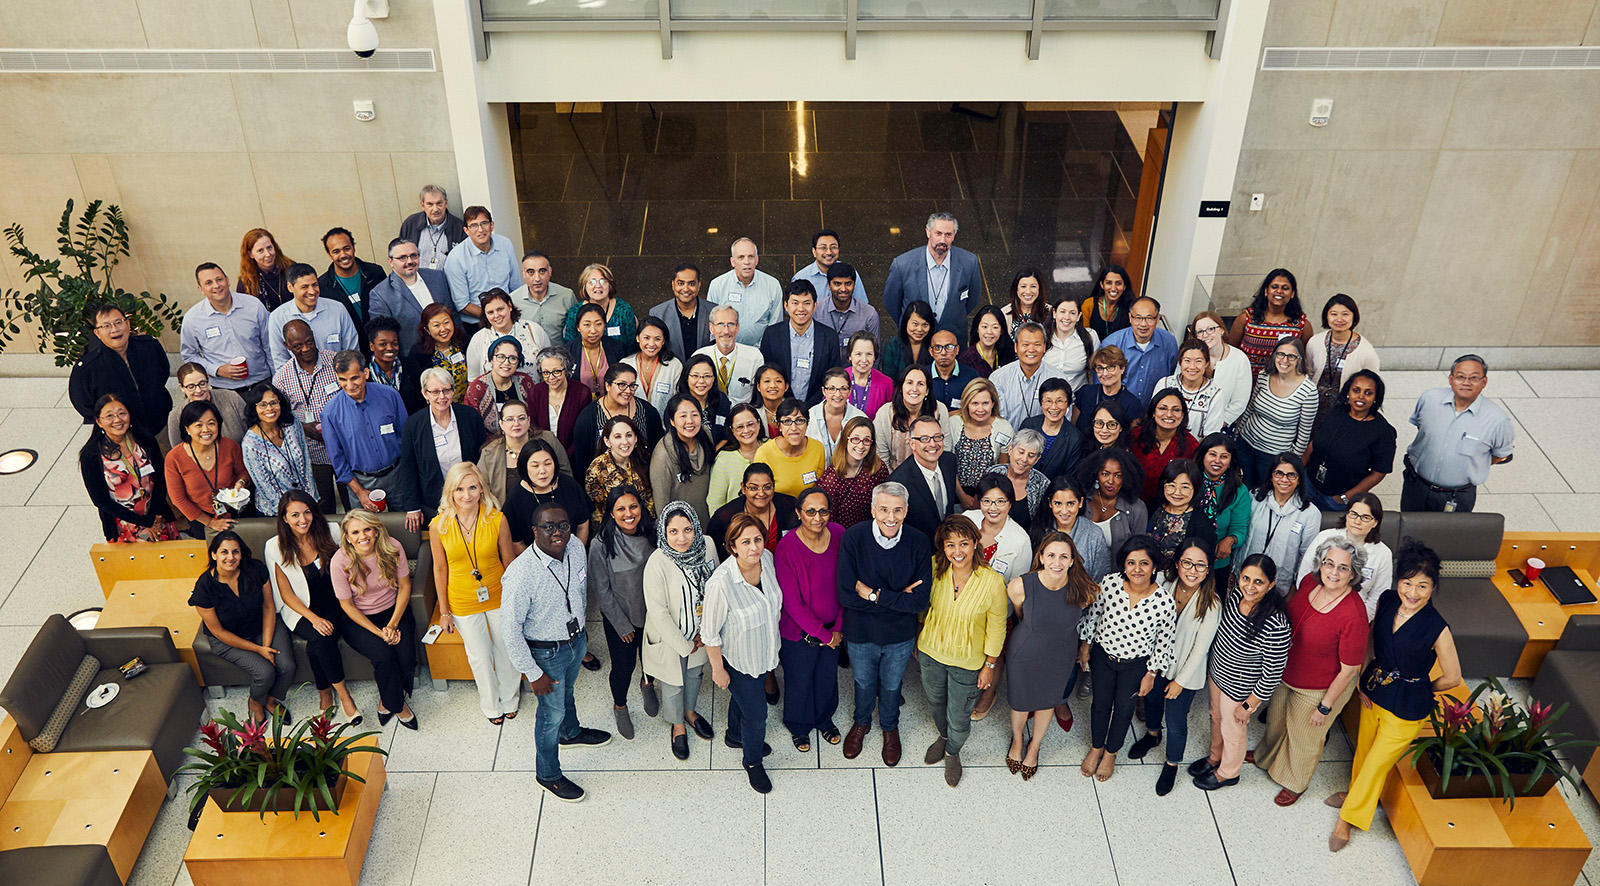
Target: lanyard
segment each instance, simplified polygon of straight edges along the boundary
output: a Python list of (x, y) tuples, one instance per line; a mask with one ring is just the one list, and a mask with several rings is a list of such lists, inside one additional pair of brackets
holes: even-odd
[[(462, 532), (465, 550), (470, 565), (473, 578), (478, 581), (482, 582), (482, 574), (478, 564), (474, 546), (477, 537), (475, 531), (473, 536), (469, 538), (466, 533), (465, 527), (461, 525), (458, 514), (455, 518), (458, 528)], [(475, 530), (481, 522), (480, 519), (475, 518)], [(479, 512), (481, 516), (481, 506)]]
[(557, 576), (549, 561), (545, 565), (553, 579), (563, 591), (563, 600), (570, 619), (576, 619), (570, 599), (571, 573), (571, 563), (563, 556), (563, 562), (567, 576), (565, 584)]
[(213, 450), (214, 463), (211, 475), (207, 475), (206, 470), (200, 465), (198, 457), (191, 443), (186, 443), (190, 456), (213, 492), (212, 508), (217, 515), (222, 513), (220, 502), (215, 499), (219, 490), (217, 484), (220, 480), (220, 447), (213, 443)]
[(1277, 528), (1284, 518), (1283, 515), (1276, 515), (1269, 509), (1268, 516), (1269, 526), (1266, 538), (1263, 547), (1269, 550)]

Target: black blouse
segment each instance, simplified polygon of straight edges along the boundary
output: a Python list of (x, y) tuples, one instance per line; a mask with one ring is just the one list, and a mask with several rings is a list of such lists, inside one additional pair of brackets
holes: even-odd
[(263, 563), (252, 558), (244, 562), (238, 579), (239, 591), (237, 596), (230, 587), (221, 581), (209, 570), (198, 578), (187, 604), (198, 607), (214, 609), (221, 627), (245, 639), (257, 639), (262, 635), (263, 589), (268, 580), (267, 568)]
[(1374, 660), (1365, 668), (1360, 685), (1373, 702), (1404, 720), (1420, 720), (1428, 716), (1434, 704), (1430, 673), (1437, 659), (1433, 646), (1447, 624), (1430, 601), (1396, 631), (1392, 629), (1401, 601), (1397, 592), (1391, 588), (1381, 595), (1373, 622)]

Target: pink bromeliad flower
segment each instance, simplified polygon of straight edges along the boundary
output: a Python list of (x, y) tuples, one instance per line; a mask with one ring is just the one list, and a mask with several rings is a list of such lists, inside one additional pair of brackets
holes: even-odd
[(214, 752), (221, 755), (226, 753), (225, 737), (227, 733), (225, 727), (213, 720), (200, 728), (204, 743)]

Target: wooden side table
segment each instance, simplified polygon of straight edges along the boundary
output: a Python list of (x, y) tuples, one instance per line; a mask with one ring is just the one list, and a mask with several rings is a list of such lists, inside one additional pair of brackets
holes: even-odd
[(118, 875), (126, 882), (165, 798), (166, 786), (150, 750), (33, 754), (0, 810), (0, 851), (24, 847), (84, 844), (105, 845)]
[[(282, 883), (297, 886), (357, 886), (387, 777), (382, 755), (362, 753), (350, 757), (350, 770), (366, 779), (366, 783), (348, 781), (337, 812), (320, 812), (320, 823), (306, 810), (296, 818), (291, 812), (269, 813), (263, 818), (257, 813), (223, 813), (214, 801), (207, 800), (183, 861), (195, 886), (238, 886), (249, 883)], [(376, 745), (376, 736), (366, 738), (365, 743)]]
[[(97, 628), (148, 626), (165, 626), (179, 655), (191, 668), (199, 685), (204, 686), (193, 647), (201, 622), (199, 614), (187, 602), (194, 586), (194, 579), (172, 579), (120, 580), (108, 595)], [(117, 667), (124, 662), (103, 662), (105, 667)]]
[(1569, 566), (1591, 591), (1600, 594), (1595, 578), (1600, 571), (1600, 533), (1518, 533), (1506, 532), (1492, 581), (1510, 605), (1529, 637), (1512, 675), (1516, 678), (1530, 679), (1536, 676), (1545, 656), (1554, 649), (1570, 617), (1579, 614), (1600, 614), (1600, 602), (1570, 606), (1560, 604), (1541, 581), (1534, 581), (1532, 587), (1520, 588), (1511, 581), (1508, 569), (1522, 569), (1529, 557), (1539, 557), (1548, 566)]

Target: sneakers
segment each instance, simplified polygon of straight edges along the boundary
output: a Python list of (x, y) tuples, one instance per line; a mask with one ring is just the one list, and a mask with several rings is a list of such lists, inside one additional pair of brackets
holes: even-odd
[(586, 795), (586, 791), (564, 776), (562, 776), (553, 781), (547, 781), (536, 779), (537, 783), (548, 792), (557, 798), (565, 802), (574, 803), (582, 801)]
[(757, 793), (766, 794), (772, 790), (772, 783), (762, 764), (756, 763), (745, 766), (750, 785)]
[(596, 729), (584, 727), (572, 738), (559, 740), (559, 747), (599, 747), (608, 744), (612, 737), (610, 733)]

